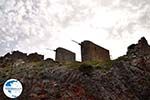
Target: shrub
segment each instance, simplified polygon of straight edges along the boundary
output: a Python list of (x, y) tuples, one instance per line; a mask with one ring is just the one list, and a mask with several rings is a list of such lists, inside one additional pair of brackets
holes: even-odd
[(111, 60), (109, 61), (97, 64), (95, 67), (95, 68), (100, 70), (105, 73), (106, 72), (110, 70), (111, 69), (113, 64), (114, 64), (115, 60)]
[(80, 67), (81, 63), (82, 62), (76, 62), (78, 61), (74, 62), (68, 62), (64, 64), (66, 67), (76, 69)]
[(94, 69), (92, 65), (87, 64), (83, 63), (85, 64), (81, 64), (79, 68), (78, 67), (79, 71), (80, 71), (87, 75), (90, 75), (90, 72), (91, 74)]

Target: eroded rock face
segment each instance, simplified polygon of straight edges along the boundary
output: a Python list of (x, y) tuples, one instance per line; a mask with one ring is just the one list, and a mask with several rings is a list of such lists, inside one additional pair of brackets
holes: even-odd
[(128, 50), (127, 55), (131, 56), (135, 55), (133, 56), (143, 55), (150, 54), (150, 47), (146, 39), (144, 38), (146, 37), (142, 37), (138, 42), (137, 44), (133, 44), (128, 47)]
[[(129, 48), (128, 54), (124, 56), (119, 60), (117, 60), (112, 64), (112, 68), (105, 73), (102, 73), (102, 71), (97, 69), (91, 68), (91, 66), (81, 65), (84, 67), (81, 69), (75, 68), (77, 69), (68, 68), (64, 65), (54, 64), (56, 63), (50, 63), (47, 65), (43, 63), (39, 65), (34, 65), (26, 63), (21, 65), (22, 66), (18, 65), (14, 66), (14, 70), (11, 72), (16, 72), (14, 71), (18, 70), (15, 75), (15, 73), (8, 74), (7, 72), (7, 75), (11, 75), (12, 78), (16, 78), (20, 80), (23, 84), (24, 90), (22, 94), (18, 99), (21, 100), (150, 100), (150, 69), (149, 71), (150, 65), (150, 54), (147, 50), (147, 53), (143, 52), (143, 53), (138, 51), (140, 51), (139, 46), (140, 43), (141, 45), (141, 41), (137, 44), (133, 45), (133, 47)], [(0, 95), (2, 100), (9, 100), (4, 95), (1, 89), (0, 90)], [(19, 72), (19, 68), (25, 70), (20, 73), (17, 72)], [(148, 48), (149, 47), (146, 42), (142, 42), (147, 46), (144, 47)], [(84, 68), (87, 68), (87, 72), (86, 69), (84, 72)], [(90, 75), (86, 74), (90, 72)], [(2, 76), (0, 76), (1, 80)]]

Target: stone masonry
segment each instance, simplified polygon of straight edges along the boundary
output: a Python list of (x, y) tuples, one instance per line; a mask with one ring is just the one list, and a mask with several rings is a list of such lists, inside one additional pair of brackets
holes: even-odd
[(34, 62), (43, 61), (44, 59), (44, 55), (41, 55), (37, 53), (31, 53), (33, 54), (29, 54), (28, 57), (28, 62)]
[(12, 51), (11, 55), (10, 53), (7, 53), (4, 57), (4, 59), (10, 59), (14, 61), (20, 59), (26, 60), (27, 58), (27, 54), (25, 53), (23, 53), (19, 51)]
[(88, 40), (81, 42), (81, 57), (83, 62), (86, 61), (106, 61), (110, 60), (110, 57), (109, 50), (106, 49), (95, 44), (90, 41), (86, 41)]
[(75, 60), (75, 53), (60, 47), (56, 49), (56, 53), (55, 60), (59, 62), (74, 62)]
[(145, 55), (150, 54), (150, 47), (146, 39), (144, 38), (146, 37), (142, 37), (138, 42), (137, 44), (133, 44), (128, 47), (128, 51), (127, 54), (130, 55), (136, 55), (134, 56), (138, 55), (145, 54)]

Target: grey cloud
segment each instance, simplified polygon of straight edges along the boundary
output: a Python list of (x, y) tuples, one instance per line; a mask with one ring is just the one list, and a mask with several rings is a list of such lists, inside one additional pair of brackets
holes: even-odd
[[(0, 47), (2, 52), (6, 51), (6, 49), (12, 48), (16, 48), (16, 46), (21, 45), (20, 43), (28, 44), (30, 46), (36, 46), (36, 43), (40, 42), (41, 43), (45, 43), (55, 36), (60, 35), (58, 34), (54, 34), (61, 30), (76, 22), (78, 22), (79, 23), (89, 19), (90, 20), (96, 12), (94, 10), (98, 7), (102, 6), (107, 8), (113, 11), (118, 10), (127, 11), (135, 15), (135, 17), (128, 21), (126, 25), (122, 25), (117, 23), (113, 25), (115, 26), (113, 27), (105, 28), (109, 33), (112, 37), (117, 35), (122, 36), (122, 35), (126, 29), (129, 33), (135, 32), (134, 31), (134, 29), (137, 24), (141, 27), (149, 28), (150, 26), (150, 16), (149, 18), (150, 12), (150, 0), (118, 0), (105, 0), (86, 0), (91, 2), (87, 3), (83, 1), (79, 0), (56, 0), (58, 1), (52, 0), (1, 0), (0, 5)], [(44, 34), (44, 38), (39, 34)], [(117, 2), (117, 4), (111, 5), (115, 2)], [(29, 40), (29, 43), (26, 42), (26, 40)], [(11, 38), (11, 40), (8, 39)]]
[(109, 29), (110, 35), (115, 37), (116, 36), (112, 34), (117, 34), (121, 36), (123, 35), (121, 34), (126, 34), (123, 32), (127, 32), (131, 34), (134, 33), (136, 25), (137, 26), (141, 27), (139, 28), (144, 28), (149, 29), (150, 27), (150, 0), (120, 0), (118, 4), (114, 6), (111, 6), (111, 9), (116, 10), (121, 10), (122, 12), (127, 11), (132, 14), (128, 16), (132, 17), (130, 18), (132, 19), (128, 19), (127, 22), (128, 24), (121, 26), (123, 25), (118, 26), (118, 24), (119, 22), (114, 25), (115, 26)]
[(139, 23), (137, 24), (140, 24), (144, 27), (148, 29), (150, 28), (150, 5), (147, 5), (147, 7), (145, 7), (145, 10), (141, 12), (141, 16), (139, 18)]
[[(20, 45), (20, 43), (26, 43), (26, 40), (29, 40), (29, 46), (35, 46), (35, 43), (41, 42), (45, 42), (49, 40), (54, 34), (54, 32), (56, 32), (63, 28), (67, 27), (70, 23), (78, 21), (83, 20), (90, 15), (91, 15), (89, 10), (92, 9), (88, 6), (90, 5), (83, 4), (79, 4), (81, 0), (75, 0), (77, 1), (71, 0), (64, 0), (65, 2), (60, 1), (58, 2), (52, 2), (52, 0), (2, 0), (0, 4), (0, 45), (1, 51), (5, 51), (7, 49), (14, 48), (14, 49)], [(45, 34), (43, 40), (40, 35), (41, 33)], [(55, 10), (58, 10), (53, 13), (51, 13)], [(57, 7), (62, 7), (60, 8), (55, 8)], [(8, 39), (11, 38), (11, 40)]]

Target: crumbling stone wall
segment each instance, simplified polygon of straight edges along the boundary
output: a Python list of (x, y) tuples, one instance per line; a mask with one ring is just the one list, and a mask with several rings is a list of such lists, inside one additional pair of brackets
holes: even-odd
[(8, 53), (2, 57), (0, 57), (0, 68), (7, 67), (5, 66), (9, 65), (7, 66), (12, 65), (17, 62), (24, 62), (22, 63), (28, 62), (26, 63), (31, 62), (45, 61), (44, 60), (44, 55), (41, 55), (37, 53), (34, 53), (27, 55), (27, 53), (23, 53), (19, 51), (13, 51), (10, 53)]
[(56, 49), (56, 54), (55, 58), (56, 56), (55, 60), (59, 62), (74, 62), (75, 60), (75, 53), (60, 47)]
[(146, 37), (142, 37), (138, 42), (137, 44), (133, 44), (128, 47), (128, 50), (127, 55), (137, 55), (146, 54), (144, 55), (150, 54), (150, 47), (146, 39), (144, 38)]
[(28, 61), (31, 62), (43, 61), (44, 59), (44, 55), (41, 55), (37, 53), (31, 53), (33, 54), (29, 54), (28, 57)]
[(27, 54), (25, 53), (23, 53), (19, 51), (13, 51), (12, 54), (8, 53), (3, 57), (6, 59), (10, 59), (14, 61), (20, 59), (26, 60), (27, 58)]
[(108, 50), (93, 43), (89, 41), (83, 41), (81, 44), (81, 55), (82, 61), (95, 61), (93, 60), (98, 61), (106, 61), (110, 60), (109, 50)]

